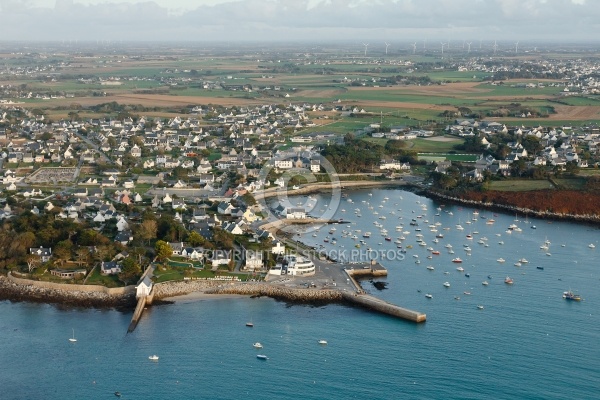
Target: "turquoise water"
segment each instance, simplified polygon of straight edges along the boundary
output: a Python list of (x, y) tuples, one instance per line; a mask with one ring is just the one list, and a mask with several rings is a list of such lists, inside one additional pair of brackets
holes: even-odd
[[(354, 240), (341, 237), (341, 229), (372, 231), (368, 244), (375, 250), (397, 248), (393, 242), (385, 242), (372, 221), (380, 221), (394, 239), (400, 235), (394, 228), (402, 222), (409, 233), (404, 243), (413, 245), (405, 260), (382, 261), (389, 271), (387, 290), (377, 291), (370, 282), (363, 283), (366, 290), (394, 303), (426, 313), (429, 321), (418, 325), (342, 305), (291, 306), (269, 299), (232, 298), (182, 302), (148, 309), (134, 333), (125, 335), (131, 314), (114, 311), (83, 310), (36, 304), (0, 302), (0, 379), (3, 399), (87, 399), (114, 398), (114, 391), (122, 392), (122, 399), (235, 399), (243, 397), (262, 399), (391, 399), (395, 398), (440, 399), (531, 399), (596, 398), (600, 389), (600, 346), (598, 229), (584, 225), (543, 221), (511, 215), (480, 211), (497, 222), (487, 226), (483, 218), (466, 225), (474, 209), (448, 205), (436, 216), (438, 204), (428, 199), (397, 190), (377, 190), (370, 196), (365, 192), (351, 192), (352, 205), (344, 200), (337, 215), (356, 223), (349, 228), (337, 226), (335, 248), (354, 248)], [(420, 213), (419, 225), (424, 241), (442, 253), (429, 261), (425, 247), (417, 246), (414, 228), (407, 224)], [(431, 243), (434, 236), (424, 219), (450, 227), (438, 244)], [(562, 292), (569, 289), (579, 292), (585, 300), (577, 304), (561, 299)], [(319, 246), (329, 234), (324, 228), (315, 237), (305, 233), (303, 240)], [(468, 278), (457, 270), (451, 259), (459, 255)], [(508, 234), (504, 231), (511, 222), (521, 226), (523, 232)], [(519, 267), (512, 265), (523, 256), (530, 262)], [(551, 242), (548, 252), (539, 248), (546, 238)], [(444, 244), (451, 243), (456, 254), (448, 254)], [(258, 352), (270, 357), (266, 362), (256, 359)], [(262, 350), (253, 349), (252, 344), (259, 341), (265, 346)], [(147, 360), (152, 353), (160, 356), (158, 363)], [(476, 243), (483, 236), (487, 237), (488, 247)], [(508, 274), (514, 279), (514, 285), (503, 284)], [(462, 248), (468, 243), (472, 250), (469, 257)], [(69, 343), (73, 328), (78, 342)], [(460, 221), (465, 231), (457, 231), (454, 226)], [(327, 346), (318, 345), (319, 338), (328, 340)], [(362, 208), (360, 219), (352, 210)], [(415, 264), (414, 254), (419, 256), (422, 264)], [(254, 328), (243, 326), (251, 318)], [(503, 265), (496, 261), (499, 256), (507, 260)], [(424, 293), (432, 293), (433, 299), (426, 299)], [(474, 240), (464, 238), (472, 232)], [(448, 280), (450, 289), (441, 285)], [(489, 280), (487, 288), (480, 283)]]

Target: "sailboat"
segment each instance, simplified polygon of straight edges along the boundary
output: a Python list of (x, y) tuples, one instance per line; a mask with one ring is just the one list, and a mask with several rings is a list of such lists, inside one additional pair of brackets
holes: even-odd
[(74, 335), (74, 328), (73, 330), (73, 334), (72, 338), (69, 338), (69, 341), (72, 342), (77, 342), (77, 340)]

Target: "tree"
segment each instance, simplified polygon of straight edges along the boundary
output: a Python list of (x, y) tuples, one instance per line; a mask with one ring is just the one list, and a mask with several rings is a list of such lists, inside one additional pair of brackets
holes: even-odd
[(151, 240), (157, 238), (157, 225), (156, 221), (152, 220), (145, 220), (138, 226), (138, 235), (141, 240), (147, 240), (149, 244)]
[(35, 255), (31, 254), (26, 257), (26, 261), (28, 266), (28, 272), (31, 273), (33, 269), (37, 268), (41, 263), (41, 258)]
[(196, 231), (191, 231), (188, 235), (186, 240), (190, 245), (194, 247), (203, 245), (205, 243), (206, 239)]
[(161, 240), (158, 240), (155, 245), (155, 251), (156, 257), (158, 261), (163, 262), (169, 257), (173, 254), (173, 250), (170, 245), (166, 242)]
[(60, 265), (65, 264), (63, 263), (71, 258), (71, 254), (73, 243), (69, 240), (64, 240), (57, 243), (53, 250), (53, 254), (55, 258), (56, 258)]
[(126, 285), (132, 282), (137, 281), (142, 273), (140, 265), (136, 261), (136, 260), (130, 257), (126, 257), (122, 262), (122, 272), (118, 276), (121, 281)]
[(91, 258), (91, 254), (89, 249), (85, 247), (79, 247), (76, 251), (76, 255), (78, 262), (79, 265), (85, 264), (89, 264), (89, 262)]

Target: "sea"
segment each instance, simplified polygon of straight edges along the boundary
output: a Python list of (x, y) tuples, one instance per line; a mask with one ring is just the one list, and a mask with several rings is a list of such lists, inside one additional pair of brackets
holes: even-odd
[[(426, 323), (416, 324), (348, 305), (294, 305), (267, 298), (236, 298), (184, 300), (148, 308), (134, 333), (126, 334), (132, 312), (76, 308), (21, 302), (0, 301), (0, 399), (108, 399), (120, 395), (121, 399), (379, 399), (597, 399), (600, 395), (600, 237), (598, 227), (579, 223), (553, 221), (438, 202), (398, 188), (348, 191), (339, 205), (326, 204), (330, 200), (317, 195), (292, 198), (297, 203), (313, 202), (314, 212), (336, 206), (335, 217), (347, 221), (330, 234), (329, 225), (313, 231), (300, 232), (297, 239), (328, 252), (370, 248), (388, 270), (384, 290), (377, 289), (373, 280), (362, 281), (364, 289), (377, 297), (426, 314)], [(564, 290), (581, 294), (581, 302), (562, 299)], [(361, 237), (366, 230), (372, 232), (369, 240)], [(464, 260), (460, 265), (452, 262), (456, 256)], [(263, 349), (254, 349), (254, 342), (261, 342)], [(513, 285), (504, 283), (507, 276), (512, 277)], [(267, 355), (267, 360), (256, 359), (257, 354)], [(158, 355), (159, 361), (148, 360), (150, 355)], [(417, 243), (419, 233), (426, 246)], [(244, 326), (252, 320), (254, 328)]]

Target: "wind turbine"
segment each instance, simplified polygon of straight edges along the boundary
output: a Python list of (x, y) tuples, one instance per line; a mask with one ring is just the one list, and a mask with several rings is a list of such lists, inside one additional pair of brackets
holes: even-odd
[(515, 54), (519, 53), (518, 52), (518, 45), (519, 43), (518, 40), (515, 44)]
[(413, 49), (413, 54), (417, 53), (416, 52), (416, 48), (417, 44), (415, 41), (412, 45)]
[(441, 52), (442, 56), (444, 52), (444, 46), (447, 44), (443, 42), (440, 42), (441, 46)]
[(472, 42), (468, 42), (466, 43), (468, 47), (468, 53), (470, 53), (471, 45)]
[(388, 48), (390, 45), (390, 43), (385, 42), (385, 47), (386, 45), (385, 51), (386, 56), (388, 53)]
[(364, 48), (365, 46), (364, 53), (365, 58), (367, 54), (367, 49), (369, 45), (369, 43), (363, 43)]

